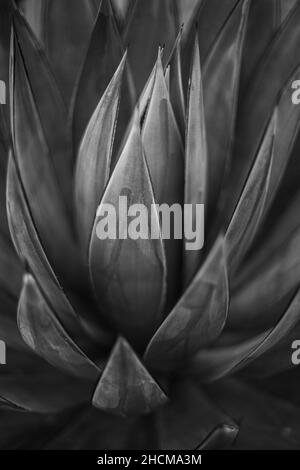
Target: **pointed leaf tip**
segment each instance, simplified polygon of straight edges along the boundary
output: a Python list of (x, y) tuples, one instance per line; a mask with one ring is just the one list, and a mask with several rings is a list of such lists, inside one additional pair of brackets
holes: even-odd
[(90, 120), (80, 145), (76, 169), (75, 180), (75, 202), (77, 214), (78, 231), (85, 254), (88, 250), (88, 244), (97, 208), (103, 193), (109, 177), (114, 138), (117, 120), (120, 97), (120, 92), (127, 55), (126, 51), (112, 79), (104, 93)]
[[(158, 216), (154, 210), (155, 203), (150, 179), (141, 141), (138, 110), (135, 116), (129, 136), (121, 155), (108, 184), (98, 209), (91, 238), (89, 259), (91, 276), (95, 291), (100, 307), (110, 322), (114, 323), (118, 329), (137, 347), (144, 347), (161, 321), (164, 307), (166, 267), (164, 249), (161, 237)], [(130, 232), (133, 224), (137, 223), (136, 231)], [(157, 236), (151, 238), (153, 227)], [(127, 216), (130, 210), (132, 215)], [(112, 232), (108, 233), (111, 228)]]
[(18, 324), (20, 332), (24, 340), (35, 352), (41, 356), (51, 364), (57, 367), (83, 379), (95, 380), (99, 376), (100, 371), (96, 365), (91, 361), (87, 357), (74, 342), (54, 314), (44, 298), (35, 280), (30, 274), (25, 274), (23, 281), (23, 287), (19, 301), (18, 310)]
[[(156, 66), (156, 70), (152, 93), (144, 122), (142, 133), (142, 139), (154, 193), (154, 197), (157, 204), (167, 204), (171, 207), (174, 204), (182, 204), (184, 199), (184, 154), (182, 141), (170, 100), (164, 75), (160, 53), (159, 53)], [(182, 241), (172, 238), (165, 241), (164, 245), (166, 253), (168, 277), (167, 282), (168, 286), (167, 299), (167, 311), (173, 306), (180, 288), (180, 269), (182, 257)]]
[(145, 414), (151, 412), (166, 402), (167, 398), (165, 394), (140, 361), (125, 339), (119, 338), (114, 347), (105, 369), (99, 381), (93, 397), (93, 405), (98, 408), (120, 415), (125, 416), (140, 414)]
[[(206, 204), (207, 180), (207, 167), (208, 163), (207, 152), (207, 140), (203, 96), (203, 91), (198, 36), (196, 33), (193, 53), (191, 73), (189, 87), (186, 136), (185, 169), (185, 203), (194, 205), (199, 204)], [(202, 253), (199, 249), (190, 251), (184, 249), (184, 267), (183, 280), (186, 285), (190, 282), (197, 269), (199, 266)], [(196, 225), (196, 219), (192, 222)]]
[(74, 149), (78, 150), (83, 134), (95, 108), (95, 104), (99, 102), (104, 92), (111, 80), (122, 58), (122, 48), (119, 34), (116, 27), (113, 14), (110, 6), (107, 1), (103, 1), (100, 5), (97, 18), (95, 22), (81, 72), (74, 91), (72, 103), (73, 133)]
[(220, 237), (216, 242), (207, 259), (181, 298), (155, 334), (146, 350), (145, 357), (145, 363), (162, 370), (176, 367), (197, 351), (217, 338), (220, 334), (226, 322), (229, 302), (229, 292), (224, 238)]

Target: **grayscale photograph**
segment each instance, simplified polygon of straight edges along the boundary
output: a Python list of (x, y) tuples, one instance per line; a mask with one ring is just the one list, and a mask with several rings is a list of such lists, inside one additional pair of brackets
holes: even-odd
[[(220, 465), (230, 456), (230, 464), (243, 451), (300, 450), (300, 0), (0, 0), (0, 451), (18, 451), (90, 451), (83, 460), (69, 457), (65, 465), (113, 465), (123, 468), (145, 465), (202, 465), (222, 454)], [(57, 452), (46, 452), (53, 465), (64, 462)], [(215, 455), (206, 451), (229, 451)]]

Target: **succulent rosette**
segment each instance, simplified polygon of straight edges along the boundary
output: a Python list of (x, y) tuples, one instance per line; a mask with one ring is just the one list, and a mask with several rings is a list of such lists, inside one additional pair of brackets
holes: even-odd
[[(300, 436), (299, 421), (298, 372), (291, 360), (291, 345), (299, 330), (300, 282), (299, 190), (297, 182), (300, 108), (291, 102), (291, 84), (299, 78), (300, 4), (294, 1), (230, 0), (223, 1), (123, 0), (39, 2), (24, 0), (18, 3), (2, 2), (1, 78), (9, 84), (9, 104), (2, 106), (1, 135), (0, 338), (7, 344), (7, 364), (0, 368), (1, 448), (62, 449), (164, 449), (297, 448)], [(201, 204), (205, 205), (205, 242), (202, 250), (187, 250), (183, 239), (101, 239), (97, 236), (98, 208), (108, 203), (116, 207), (120, 197), (126, 195), (132, 204), (154, 205)], [(160, 234), (159, 216), (153, 222)]]

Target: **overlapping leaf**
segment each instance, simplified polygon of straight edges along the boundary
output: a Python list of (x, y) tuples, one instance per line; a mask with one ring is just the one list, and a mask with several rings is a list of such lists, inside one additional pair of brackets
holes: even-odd
[(277, 318), (280, 313), (280, 307), (286, 303), (298, 285), (300, 277), (300, 261), (299, 256), (300, 232), (299, 228), (293, 231), (287, 239), (274, 251), (270, 253), (264, 264), (257, 268), (244, 286), (239, 288), (233, 296), (230, 311), (230, 324), (234, 325), (261, 325), (269, 324)]
[(274, 158), (274, 138), (277, 120), (277, 108), (271, 119), (267, 128), (255, 162), (243, 190), (226, 232), (225, 238), (228, 246), (228, 254), (229, 266), (232, 271), (241, 260), (252, 240), (258, 227), (262, 215), (265, 208), (265, 203), (269, 188), (273, 162)]
[(78, 231), (85, 251), (88, 251), (88, 243), (98, 205), (102, 196), (109, 177), (112, 150), (117, 116), (121, 85), (126, 56), (124, 56), (113, 78), (101, 99), (92, 117), (86, 130), (80, 147), (77, 164), (75, 180), (75, 204), (77, 213)]
[(100, 2), (100, 0), (73, 0), (71, 8), (68, 1), (54, 0), (49, 1), (45, 0), (41, 0), (37, 2), (34, 0), (21, 0), (20, 5), (28, 21), (36, 36), (42, 44), (51, 63), (63, 94), (66, 104), (68, 104), (71, 97), (73, 87), (79, 71), (87, 46)]
[[(288, 240), (291, 239), (300, 225), (300, 216), (299, 212), (300, 194), (297, 194), (288, 201), (288, 205), (284, 205), (285, 210), (281, 212), (281, 216), (274, 220), (274, 224), (270, 226), (271, 230), (264, 234), (263, 242), (255, 246), (255, 251), (249, 259), (242, 265), (237, 277), (233, 279), (232, 289), (234, 293), (243, 288), (248, 281), (251, 283), (251, 279), (260, 271), (263, 271), (268, 262), (272, 257), (274, 253), (281, 251), (282, 247), (288, 245)], [(278, 193), (272, 210), (276, 211), (278, 198), (282, 194)], [(270, 219), (266, 218), (266, 225)], [(271, 212), (269, 217), (273, 217)]]
[[(148, 236), (143, 231), (144, 225), (138, 227), (142, 222), (137, 223), (137, 229), (141, 234), (141, 238), (135, 239), (128, 238), (126, 221), (127, 211), (120, 213), (119, 206), (120, 196), (125, 197), (128, 207), (137, 204), (143, 204), (151, 213), (151, 207), (155, 202), (147, 166), (145, 160), (141, 141), (139, 125), (139, 117), (137, 113), (131, 132), (99, 206), (100, 214), (96, 217), (90, 245), (90, 269), (96, 295), (104, 315), (129, 339), (140, 347), (152, 335), (162, 318), (166, 270), (163, 245), (160, 236), (159, 218), (155, 210), (152, 215), (151, 220), (158, 235), (158, 239), (150, 239), (150, 232), (151, 228), (148, 217), (145, 223)], [(111, 204), (115, 209), (116, 217), (106, 228), (107, 238), (103, 240), (98, 239), (98, 224), (101, 220), (101, 208), (105, 204)], [(108, 234), (112, 223), (117, 231), (115, 237)], [(121, 224), (121, 239), (118, 225)], [(137, 217), (139, 212), (132, 216)]]
[[(24, 66), (30, 85), (35, 107), (41, 123), (40, 126), (44, 134), (44, 138), (47, 146), (59, 188), (64, 198), (63, 203), (70, 208), (72, 192), (72, 155), (68, 140), (67, 131), (67, 110), (47, 59), (41, 45), (37, 41), (24, 18), (17, 9), (14, 14), (14, 29), (19, 50), (24, 62)], [(16, 77), (15, 81), (22, 80), (22, 73), (20, 77)]]
[(300, 16), (300, 4), (297, 4), (270, 43), (264, 55), (264, 60), (260, 62), (259, 67), (252, 78), (244, 98), (240, 102), (236, 133), (235, 166), (235, 170), (231, 180), (235, 183), (231, 186), (230, 205), (233, 207), (237, 198), (256, 153), (265, 127), (271, 113), (275, 106), (278, 99), (278, 95), (288, 83), (289, 80), (298, 63), (295, 59), (298, 53), (300, 34), (298, 27)]
[(218, 199), (223, 207), (224, 201), (220, 195), (221, 187), (228, 170), (231, 157), (235, 123), (243, 45), (248, 16), (249, 0), (239, 2), (232, 12), (219, 34), (210, 52), (204, 62), (203, 69), (204, 106), (206, 122), (207, 141), (210, 163), (208, 167), (208, 211), (215, 207)]
[(81, 68), (80, 77), (76, 85), (72, 108), (73, 114), (73, 139), (75, 152), (77, 151), (82, 137), (89, 121), (97, 105), (102, 97), (118, 66), (122, 58), (122, 54), (120, 38), (115, 23), (113, 14), (109, 0), (103, 0), (99, 9), (96, 21), (94, 25), (84, 62)]
[(220, 335), (226, 320), (229, 301), (229, 295), (224, 242), (222, 236), (214, 246), (208, 258), (170, 314), (169, 314), (152, 339), (145, 354), (145, 361), (153, 367), (164, 369), (179, 367), (186, 358), (216, 339)]
[(96, 380), (100, 373), (100, 370), (85, 354), (74, 342), (51, 310), (33, 277), (28, 274), (24, 278), (23, 285), (23, 289), (20, 297), (18, 311), (18, 326), (24, 340), (34, 351), (54, 366), (82, 379)]
[[(51, 152), (48, 146), (33, 95), (31, 86), (17, 39), (15, 39), (12, 59), (11, 94), (11, 110), (13, 141), (14, 151), (22, 182), (35, 225), (50, 260), (61, 276), (71, 282), (75, 268), (80, 275), (79, 259), (76, 255), (74, 237), (60, 183), (51, 158)], [(65, 255), (68, 254), (69, 264), (61, 264), (61, 256)]]
[(37, 279), (42, 287), (45, 294), (55, 312), (59, 315), (63, 323), (76, 316), (67, 299), (50, 265), (42, 246), (34, 225), (27, 203), (24, 193), (12, 156), (9, 159), (8, 171), (7, 192), (7, 204), (9, 224), (12, 238), (21, 259), (25, 259)]
[[(193, 204), (194, 209), (196, 204), (206, 204), (207, 180), (207, 168), (208, 162), (206, 132), (203, 98), (203, 94), (199, 47), (198, 38), (196, 37), (194, 46), (192, 68), (189, 90), (186, 137), (185, 176), (185, 204)], [(192, 251), (184, 250), (184, 284), (188, 283), (192, 278), (195, 273), (200, 261), (201, 254), (200, 250), (194, 250)], [(195, 212), (193, 212), (193, 226), (195, 226)]]
[[(156, 68), (156, 75), (151, 98), (148, 108), (143, 127), (142, 138), (146, 157), (153, 188), (155, 201), (160, 205), (165, 204), (171, 206), (175, 203), (182, 204), (184, 196), (184, 160), (182, 142), (171, 104), (165, 81), (161, 60), (161, 56), (159, 52)], [(171, 239), (165, 240), (165, 244), (168, 272), (168, 291), (167, 310), (171, 306), (178, 294), (180, 282), (179, 272), (181, 261), (181, 240), (177, 240), (171, 235)]]
[(191, 368), (196, 374), (201, 376), (201, 380), (210, 382), (221, 378), (245, 367), (250, 363), (276, 346), (295, 326), (299, 322), (300, 316), (300, 292), (299, 289), (293, 298), (284, 314), (277, 324), (269, 330), (239, 344), (235, 344), (220, 348), (216, 347), (199, 352), (195, 357), (192, 363)]

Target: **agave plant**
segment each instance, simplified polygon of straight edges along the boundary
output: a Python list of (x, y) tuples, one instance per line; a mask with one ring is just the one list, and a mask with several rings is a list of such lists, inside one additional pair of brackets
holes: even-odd
[[(0, 367), (1, 448), (126, 449), (296, 448), (300, 437), (296, 370), (291, 361), (291, 344), (299, 329), (300, 278), (299, 261), (299, 195), (296, 178), (300, 108), (291, 103), (291, 83), (299, 77), (300, 4), (294, 1), (230, 0), (222, 1), (126, 0), (74, 1), (71, 11), (66, 1), (39, 2), (25, 1), (12, 5), (12, 30), (10, 46), (10, 122), (2, 115), (0, 279), (1, 292), (0, 339), (7, 343), (7, 365)], [(108, 202), (116, 206), (119, 196), (126, 194), (132, 203), (205, 204), (205, 249), (187, 252), (182, 240), (99, 240), (96, 234), (98, 206)]]

